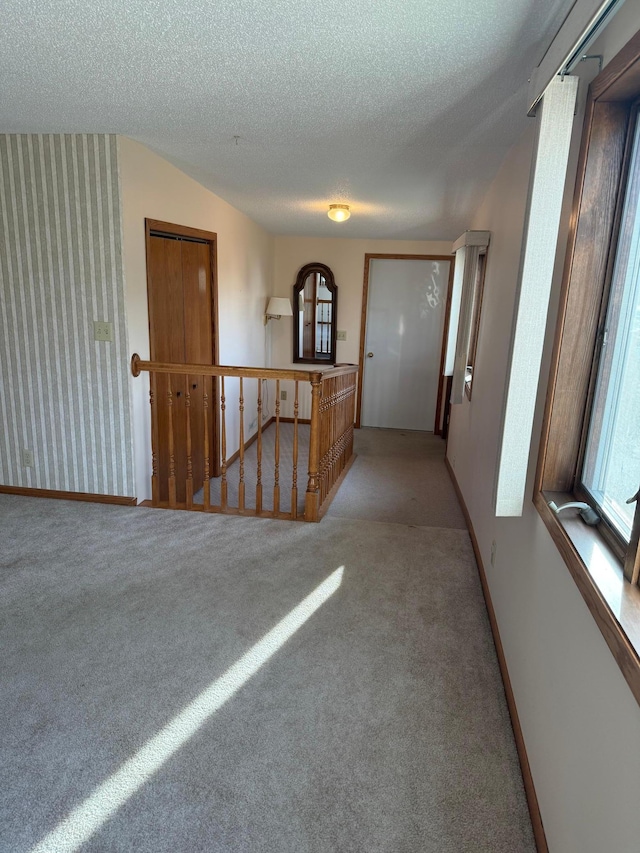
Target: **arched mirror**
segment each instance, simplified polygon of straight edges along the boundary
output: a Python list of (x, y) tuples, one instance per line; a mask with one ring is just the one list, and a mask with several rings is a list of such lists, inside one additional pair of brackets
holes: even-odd
[(336, 359), (337, 289), (332, 271), (326, 266), (319, 263), (310, 263), (301, 268), (297, 276), (293, 294), (294, 331), (293, 362), (333, 364)]

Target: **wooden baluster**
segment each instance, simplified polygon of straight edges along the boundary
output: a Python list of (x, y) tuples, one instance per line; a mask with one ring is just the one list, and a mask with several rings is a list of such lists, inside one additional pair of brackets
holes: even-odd
[[(333, 407), (331, 406), (322, 413), (322, 431), (321, 460), (325, 460), (321, 470), (320, 493), (320, 507), (323, 504), (327, 493), (327, 484), (330, 476), (332, 456), (331, 452), (332, 448), (332, 423)], [(322, 387), (321, 400), (324, 398), (325, 394), (330, 395), (331, 383), (323, 380)]]
[(221, 393), (220, 398), (221, 420), (221, 453), (222, 457), (221, 462), (221, 507), (222, 513), (226, 511), (228, 503), (227, 465), (226, 456), (226, 409), (224, 376), (221, 376)]
[[(321, 458), (320, 481), (320, 507), (325, 502), (327, 481), (330, 473), (331, 457), (331, 429), (332, 407), (324, 409), (321, 416), (322, 430), (322, 438), (320, 458)], [(324, 400), (325, 392), (330, 395), (330, 383), (326, 383), (323, 379), (322, 388), (321, 400)]]
[(274, 515), (280, 513), (280, 492), (279, 477), (280, 455), (280, 380), (276, 380), (276, 391), (275, 412), (276, 424), (274, 458), (274, 480), (273, 509)]
[[(332, 487), (336, 479), (336, 472), (340, 466), (340, 448), (337, 443), (341, 434), (339, 430), (339, 418), (341, 410), (340, 405), (337, 401), (332, 410), (332, 443), (336, 445), (336, 451), (334, 455), (334, 461), (331, 474), (331, 481), (328, 490)], [(336, 393), (339, 389), (340, 379), (336, 378), (332, 384)]]
[(293, 447), (293, 467), (292, 480), (291, 503), (291, 514), (294, 521), (297, 517), (297, 472), (298, 450), (298, 425), (299, 403), (299, 383), (297, 379), (295, 382), (294, 403), (294, 424)]
[(346, 418), (349, 431), (349, 435), (348, 452), (346, 458), (347, 462), (353, 454), (355, 411), (356, 387), (355, 383), (351, 379), (350, 388), (350, 392), (347, 405)]
[(320, 403), (319, 408), (319, 440), (318, 463), (318, 506), (320, 507), (323, 502), (323, 487), (326, 462), (326, 412), (322, 410), (322, 399), (323, 385), (321, 380), (319, 396)]
[(168, 490), (169, 496), (169, 506), (175, 509), (176, 503), (176, 493), (175, 460), (174, 433), (173, 424), (173, 395), (171, 381), (171, 374), (168, 374), (168, 389), (167, 393), (168, 401), (168, 440), (169, 462)]
[[(332, 461), (330, 475), (327, 485), (327, 493), (329, 492), (335, 480), (335, 473), (339, 464), (339, 449), (338, 440), (339, 436), (338, 427), (339, 427), (338, 418), (340, 410), (337, 400), (333, 405), (331, 411), (331, 444), (334, 449), (332, 453)], [(331, 383), (334, 394), (337, 390), (338, 380), (334, 379)]]
[[(337, 410), (334, 400), (327, 412), (327, 427), (328, 431), (327, 448), (329, 452), (327, 470), (324, 485), (324, 491), (323, 500), (325, 499), (331, 487), (335, 460), (335, 415)], [(335, 380), (328, 380), (326, 384), (328, 394), (332, 395), (334, 390)]]
[[(331, 413), (332, 428), (331, 433), (331, 438), (332, 446), (336, 448), (332, 454), (332, 462), (330, 479), (327, 485), (327, 492), (331, 489), (336, 477), (336, 471), (339, 467), (340, 459), (340, 449), (338, 445), (339, 432), (338, 429), (339, 425), (338, 418), (340, 411), (339, 404), (336, 402), (332, 408)], [(339, 380), (335, 379), (331, 384), (334, 390), (337, 391)]]
[(201, 379), (203, 383), (203, 412), (204, 432), (203, 441), (204, 463), (204, 481), (203, 485), (204, 495), (204, 509), (209, 511), (211, 506), (210, 497), (210, 460), (209, 456), (210, 452), (209, 443), (209, 423), (208, 419), (209, 403), (207, 379), (203, 376)]
[(256, 495), (256, 514), (260, 514), (262, 510), (262, 419), (262, 380), (258, 379), (257, 413), (258, 421), (257, 448), (257, 472)]
[(190, 377), (186, 376), (185, 408), (186, 418), (186, 482), (185, 486), (186, 494), (186, 505), (187, 509), (192, 509), (193, 505), (193, 471), (192, 448), (191, 425), (191, 402), (190, 387), (189, 383)]
[[(322, 476), (321, 483), (320, 503), (323, 504), (327, 493), (328, 483), (330, 479), (332, 458), (332, 430), (333, 408), (331, 405), (323, 414), (323, 444), (321, 458), (324, 458), (324, 470), (321, 471)], [(327, 393), (330, 393), (330, 383), (326, 383), (328, 384)], [(324, 397), (325, 387), (323, 382), (323, 392), (322, 396)]]
[(243, 377), (239, 378), (239, 413), (240, 417), (239, 430), (239, 473), (238, 496), (238, 509), (242, 511), (245, 507), (245, 493), (244, 470), (244, 407), (243, 384)]
[[(338, 477), (345, 467), (346, 453), (347, 429), (346, 414), (348, 407), (348, 398), (345, 397), (341, 403), (339, 423), (339, 433), (341, 437), (344, 436), (344, 440), (342, 442), (340, 454), (340, 460), (338, 470)], [(343, 378), (341, 382), (341, 390), (346, 389), (346, 378)]]
[(157, 374), (153, 371), (150, 376), (150, 395), (151, 417), (152, 431), (151, 435), (152, 455), (152, 506), (158, 506), (160, 499), (160, 486), (158, 472), (159, 433), (158, 418), (157, 379)]
[(305, 520), (315, 522), (319, 520), (319, 472), (320, 440), (320, 400), (322, 391), (321, 384), (321, 372), (311, 372), (310, 377), (312, 398), (311, 403), (311, 419), (309, 449), (309, 461), (308, 482), (305, 497)]

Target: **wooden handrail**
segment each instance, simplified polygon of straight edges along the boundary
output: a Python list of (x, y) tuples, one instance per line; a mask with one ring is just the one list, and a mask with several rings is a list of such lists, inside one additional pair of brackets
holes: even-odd
[(142, 360), (138, 354), (133, 354), (131, 361), (131, 373), (136, 378), (143, 371), (168, 374), (192, 374), (216, 377), (222, 376), (229, 377), (256, 378), (280, 380), (303, 381), (312, 382), (311, 377), (317, 374), (324, 378), (357, 372), (359, 366), (350, 364), (336, 365), (321, 371), (313, 371), (286, 369), (243, 367), (213, 365), (157, 362)]
[(223, 376), (227, 377), (310, 381), (311, 371), (293, 370), (286, 370), (267, 368), (242, 367), (198, 364), (154, 362), (140, 359), (139, 355), (133, 354), (131, 361), (131, 372), (135, 378), (143, 371), (167, 374), (192, 374), (204, 376), (218, 377)]
[(321, 376), (323, 380), (343, 375), (354, 374), (358, 372), (358, 365), (350, 364), (338, 364), (330, 368), (320, 371)]

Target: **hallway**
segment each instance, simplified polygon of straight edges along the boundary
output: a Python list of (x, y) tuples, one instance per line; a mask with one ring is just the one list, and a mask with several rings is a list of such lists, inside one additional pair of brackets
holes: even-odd
[(171, 853), (330, 853), (530, 853), (534, 846), (510, 722), (472, 549), (444, 462), (444, 442), (427, 434), (361, 430), (356, 431), (356, 460), (326, 517), (316, 524), (0, 496), (1, 581), (0, 640), (4, 653), (0, 700), (4, 731), (0, 753), (0, 850), (24, 853), (65, 850)]

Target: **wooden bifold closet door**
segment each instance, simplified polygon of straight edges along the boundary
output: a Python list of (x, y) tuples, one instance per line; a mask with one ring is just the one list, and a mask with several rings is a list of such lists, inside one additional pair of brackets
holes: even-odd
[[(204, 241), (150, 231), (147, 242), (148, 252), (147, 263), (150, 336), (151, 361), (210, 365), (214, 363), (211, 243)], [(213, 381), (211, 377), (168, 375), (158, 374), (156, 380), (158, 427), (158, 470), (161, 501), (168, 501), (169, 451), (168, 429), (169, 423), (167, 400), (170, 379), (173, 398), (172, 410), (177, 503), (186, 501), (187, 441), (186, 393), (190, 394), (191, 448), (194, 493), (203, 487), (204, 455), (204, 430), (203, 395), (206, 390), (209, 401), (209, 443), (212, 458), (210, 474), (213, 475)]]

